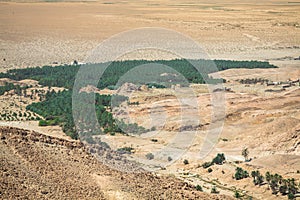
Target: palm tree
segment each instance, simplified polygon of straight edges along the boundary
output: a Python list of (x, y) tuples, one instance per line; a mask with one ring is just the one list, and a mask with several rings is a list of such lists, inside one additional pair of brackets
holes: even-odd
[(246, 162), (248, 160), (249, 152), (248, 148), (244, 148), (242, 151), (242, 155), (245, 159)]
[(270, 183), (271, 177), (271, 176), (270, 172), (266, 172), (266, 176), (265, 174), (266, 180), (269, 184)]

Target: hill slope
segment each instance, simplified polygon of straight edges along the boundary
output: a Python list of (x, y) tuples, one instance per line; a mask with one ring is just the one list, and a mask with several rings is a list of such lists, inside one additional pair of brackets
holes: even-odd
[(86, 152), (84, 146), (79, 142), (74, 142), (43, 135), (39, 133), (10, 127), (0, 127), (0, 156), (1, 162), (0, 169), (1, 173), (0, 180), (0, 196), (4, 199), (186, 199), (233, 199), (222, 195), (212, 195), (199, 192), (194, 189), (194, 187), (172, 177), (157, 176), (148, 172), (134, 173), (127, 173), (113, 170), (98, 162), (96, 159)]

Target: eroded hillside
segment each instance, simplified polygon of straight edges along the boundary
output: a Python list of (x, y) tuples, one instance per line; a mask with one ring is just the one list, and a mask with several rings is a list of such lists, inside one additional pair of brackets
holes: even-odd
[(1, 140), (0, 145), (1, 155), (1, 175), (0, 194), (2, 199), (184, 199), (232, 199), (223, 195), (211, 195), (196, 191), (195, 187), (169, 176), (158, 176), (148, 172), (134, 173), (127, 173), (113, 170), (100, 163), (93, 157), (85, 151), (83, 144), (79, 142), (66, 140), (43, 135), (33, 131), (28, 131), (21, 129), (6, 127), (0, 127)]

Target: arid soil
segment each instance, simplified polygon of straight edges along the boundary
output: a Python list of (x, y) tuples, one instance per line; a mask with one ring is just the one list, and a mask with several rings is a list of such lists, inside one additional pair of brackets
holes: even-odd
[(94, 157), (87, 153), (82, 143), (73, 141), (69, 141), (48, 136), (32, 131), (28, 131), (21, 129), (6, 127), (0, 127), (0, 147), (1, 152), (0, 156), (1, 162), (0, 191), (1, 199), (185, 199), (234, 199), (223, 195), (212, 195), (203, 193), (195, 190), (195, 187), (190, 185), (170, 176), (158, 176), (148, 172), (132, 173), (125, 173), (113, 170), (98, 162)]
[[(161, 156), (160, 150), (172, 157), (173, 161), (168, 163), (165, 158), (157, 158), (152, 163), (157, 166), (166, 166), (167, 171), (156, 169), (163, 173), (170, 173), (196, 184), (204, 185), (209, 193), (212, 183), (216, 184), (223, 194), (231, 195), (234, 188), (240, 189), (246, 194), (259, 199), (274, 199), (266, 186), (259, 188), (252, 186), (251, 178), (241, 181), (232, 181), (237, 165), (251, 172), (258, 169), (264, 173), (268, 171), (299, 180), (300, 176), (297, 172), (300, 168), (300, 140), (299, 136), (300, 124), (300, 114), (299, 110), (300, 100), (300, 93), (299, 86), (294, 86), (280, 92), (266, 92), (267, 89), (280, 90), (281, 86), (269, 86), (258, 84), (251, 85), (232, 83), (225, 83), (226, 88), (230, 87), (231, 91), (225, 93), (226, 99), (225, 105), (226, 109), (224, 123), (221, 129), (221, 134), (215, 139), (216, 147), (204, 159), (200, 158), (201, 148), (204, 142), (205, 134), (211, 124), (212, 104), (211, 97), (213, 96), (205, 91), (205, 85), (193, 85), (195, 96), (191, 93), (187, 93), (191, 88), (163, 89), (151, 89), (147, 91), (136, 91), (130, 94), (130, 102), (139, 102), (139, 105), (125, 105), (115, 111), (115, 116), (123, 118), (149, 128), (154, 126), (156, 130), (146, 134), (129, 136), (106, 136), (102, 139), (115, 149), (123, 147), (133, 147), (135, 151), (131, 158), (141, 161), (149, 151), (156, 156)], [(199, 166), (206, 161), (210, 161), (218, 153), (225, 153), (228, 162), (223, 166), (214, 166), (212, 174)], [(249, 148), (251, 161), (247, 163), (235, 164), (236, 161), (244, 161), (241, 152), (244, 147)], [(177, 157), (176, 152), (186, 149), (183, 155)], [(188, 137), (194, 137), (191, 144), (187, 145)], [(184, 159), (189, 161), (189, 165), (182, 164)], [(166, 151), (171, 144), (173, 148), (171, 152)], [(186, 103), (180, 103), (184, 97)], [(286, 198), (279, 195), (277, 198)], [(178, 136), (181, 140), (175, 140)], [(190, 101), (190, 104), (185, 104)]]
[[(47, 2), (34, 0), (30, 1), (0, 1), (0, 73), (10, 69), (34, 66), (66, 64), (74, 61), (85, 62), (86, 58), (99, 43), (121, 32), (143, 27), (158, 27), (171, 29), (184, 34), (200, 44), (211, 59), (254, 60), (269, 61), (280, 68), (270, 69), (233, 69), (222, 71), (210, 76), (220, 76), (228, 81), (223, 85), (230, 89), (225, 94), (225, 115), (221, 134), (217, 139), (215, 148), (203, 159), (199, 159), (199, 153), (212, 120), (212, 95), (206, 85), (192, 85), (187, 88), (142, 90), (134, 92), (130, 97), (130, 102), (139, 102), (139, 105), (125, 105), (113, 111), (116, 116), (154, 130), (140, 136), (108, 135), (102, 136), (102, 141), (107, 142), (114, 150), (124, 147), (134, 147), (134, 153), (126, 157), (130, 160), (144, 160), (147, 153), (154, 153), (172, 143), (176, 144), (174, 149), (185, 150), (176, 160), (176, 153), (172, 156), (173, 160), (162, 168), (163, 161), (158, 159), (149, 167), (157, 172), (128, 173), (112, 169), (104, 164), (121, 166), (123, 161), (100, 163), (106, 159), (107, 154), (101, 154), (96, 160), (80, 142), (72, 140), (63, 134), (60, 127), (39, 127), (37, 122), (28, 117), (40, 117), (24, 109), (27, 104), (39, 101), (38, 94), (30, 98), (31, 89), (47, 91), (47, 87), (41, 87), (33, 80), (25, 80), (18, 82), (10, 80), (0, 80), (0, 86), (7, 82), (23, 85), (33, 85), (22, 98), (10, 91), (0, 97), (0, 113), (9, 116), (9, 120), (1, 116), (0, 123), (0, 199), (185, 199), (232, 199), (236, 189), (247, 197), (251, 196), (255, 199), (287, 199), (280, 195), (274, 196), (266, 184), (260, 187), (253, 186), (251, 177), (236, 182), (232, 177), (237, 166), (242, 167), (248, 171), (260, 170), (263, 174), (267, 171), (280, 174), (286, 178), (294, 178), (299, 182), (300, 158), (300, 92), (298, 84), (282, 90), (284, 84), (271, 86), (264, 84), (239, 84), (240, 79), (261, 78), (276, 82), (283, 82), (300, 79), (300, 4), (296, 2), (284, 2), (279, 0), (253, 1), (230, 0), (196, 1), (172, 0), (130, 1), (71, 1)], [(127, 52), (119, 56), (123, 59), (169, 59), (171, 54), (165, 54), (155, 51)], [(227, 162), (223, 165), (213, 165), (211, 173), (199, 166), (204, 162), (209, 161), (219, 152), (225, 153)], [(251, 161), (245, 163), (240, 151), (245, 147), (249, 148)], [(86, 91), (110, 94), (117, 91), (105, 90), (99, 91), (94, 88), (85, 88)], [(217, 195), (209, 194), (213, 185), (221, 192)], [(205, 193), (194, 190), (197, 184), (201, 185)], [(184, 138), (194, 137), (190, 145)], [(184, 159), (190, 162), (186, 165), (182, 164)], [(183, 140), (172, 141), (177, 136)]]
[[(98, 0), (91, 2), (78, 1), (66, 2), (49, 2), (35, 1), (31, 4), (24, 0), (18, 3), (8, 2), (0, 2), (0, 70), (4, 71), (8, 69), (57, 63), (69, 63), (75, 60), (82, 62), (99, 43), (113, 35), (136, 28), (147, 27), (157, 27), (166, 28), (177, 31), (186, 35), (197, 41), (212, 58), (225, 59), (269, 60), (273, 62), (290, 62), (299, 57), (300, 39), (299, 13), (300, 9), (300, 4), (271, 0), (262, 2), (225, 0), (221, 1), (187, 1), (180, 0), (175, 2), (170, 0), (156, 1), (115, 1), (111, 2)], [(151, 59), (162, 59), (167, 58), (163, 54), (154, 52), (146, 54), (134, 52), (128, 52), (123, 58), (134, 59), (144, 58)]]

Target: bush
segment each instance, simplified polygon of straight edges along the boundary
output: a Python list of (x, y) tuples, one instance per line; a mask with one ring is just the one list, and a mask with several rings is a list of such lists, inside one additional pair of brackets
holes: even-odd
[(111, 137), (112, 136), (115, 136), (115, 132), (110, 132)]
[(237, 198), (237, 199), (242, 197), (242, 195), (236, 190), (234, 194), (234, 197)]
[(156, 139), (151, 139), (152, 142), (158, 142), (158, 140)]
[(189, 164), (189, 162), (186, 158), (183, 162), (185, 165)]
[(46, 120), (40, 120), (38, 125), (41, 126), (48, 126), (48, 124)]
[(76, 140), (78, 139), (78, 134), (75, 132), (68, 132), (65, 134), (69, 136), (73, 139), (77, 139)]
[(253, 178), (253, 183), (256, 185), (261, 185), (263, 182), (264, 177), (262, 176), (258, 170), (257, 171), (253, 171), (252, 170), (251, 175)]
[(208, 172), (211, 173), (213, 170), (210, 168), (208, 168)]
[(206, 162), (202, 164), (202, 167), (206, 169), (207, 168), (213, 165), (213, 163), (211, 162)]
[(294, 194), (293, 193), (289, 193), (288, 195), (288, 199), (291, 200), (292, 200), (296, 199)]
[(156, 129), (156, 127), (152, 126), (154, 127), (151, 127), (150, 131), (155, 131)]
[(169, 163), (170, 162), (173, 160), (172, 157), (169, 156), (168, 159)]
[(146, 153), (146, 157), (149, 161), (150, 160), (154, 159), (154, 155), (152, 153), (148, 153), (147, 155)]
[(202, 193), (203, 190), (201, 186), (200, 185), (196, 185), (196, 189), (197, 191), (201, 191)]
[(213, 186), (211, 190), (211, 193), (216, 194), (220, 193), (219, 192), (218, 190), (217, 192), (216, 186)]
[(219, 165), (223, 164), (223, 163), (226, 159), (224, 154), (222, 153), (220, 154), (219, 152), (216, 157), (212, 160), (212, 163), (219, 164)]
[(121, 153), (122, 154), (129, 154), (133, 153), (134, 148), (130, 147), (123, 147), (118, 149), (117, 148), (117, 152)]
[(236, 170), (236, 174), (235, 172), (234, 178), (237, 180), (241, 180), (241, 179), (249, 177), (249, 175), (247, 171), (242, 169), (243, 168), (237, 167)]

